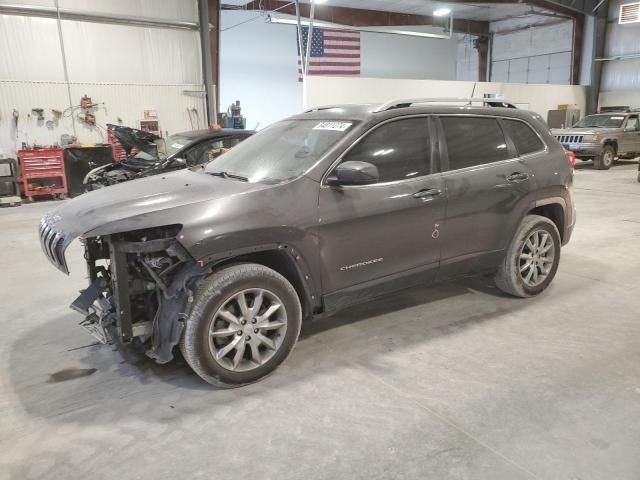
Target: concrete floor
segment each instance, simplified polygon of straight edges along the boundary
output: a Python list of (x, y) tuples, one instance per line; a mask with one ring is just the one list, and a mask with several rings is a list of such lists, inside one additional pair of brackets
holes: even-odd
[(175, 478), (348, 479), (592, 479), (640, 479), (640, 253), (640, 184), (636, 182), (636, 165), (619, 165), (606, 172), (582, 164), (575, 175), (579, 221), (572, 242), (564, 249), (559, 272), (550, 289), (538, 298), (523, 300), (505, 297), (483, 279), (433, 288), (416, 288), (305, 326), (300, 343), (288, 363), (263, 383), (230, 391), (215, 390), (202, 382), (182, 363), (156, 367), (151, 361), (130, 365), (108, 346), (91, 346), (92, 340), (77, 324), (81, 317), (66, 307), (85, 283), (81, 252), (77, 244), (69, 250), (71, 278), (63, 277), (42, 255), (35, 230), (40, 216), (54, 205), (50, 202), (0, 210), (0, 479), (171, 479)]

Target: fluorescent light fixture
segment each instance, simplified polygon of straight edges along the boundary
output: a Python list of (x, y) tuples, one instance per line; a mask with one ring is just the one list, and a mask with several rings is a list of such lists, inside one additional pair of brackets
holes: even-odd
[(433, 15), (439, 17), (446, 16), (450, 14), (452, 9), (444, 7), (446, 8), (439, 8), (433, 11)]
[(312, 0), (312, 3), (318, 4), (322, 4), (327, 3), (327, 0)]
[[(373, 27), (359, 27), (318, 21), (314, 21), (314, 28), (329, 28), (337, 30), (341, 30), (365, 32), (411, 36), (425, 38), (447, 39), (451, 39), (452, 28), (450, 24), (446, 34), (438, 34), (422, 32), (399, 30), (378, 29)], [(266, 23), (279, 24), (284, 24), (297, 26), (298, 22), (294, 19), (283, 18), (279, 18), (269, 14), (266, 18)], [(305, 26), (309, 26), (309, 21), (305, 20), (301, 20), (301, 25)]]

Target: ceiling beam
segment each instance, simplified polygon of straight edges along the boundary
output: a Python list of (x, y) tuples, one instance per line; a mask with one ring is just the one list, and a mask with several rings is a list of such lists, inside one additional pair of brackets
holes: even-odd
[[(391, 12), (324, 5), (317, 5), (315, 11), (315, 20), (357, 27), (382, 26), (413, 26), (426, 25), (447, 28), (448, 24), (448, 17), (435, 17), (427, 15), (419, 15)], [(247, 4), (244, 8), (248, 10), (262, 10), (269, 11), (278, 10), (278, 13), (295, 15), (295, 6), (290, 2), (278, 0), (256, 0)], [(489, 35), (489, 23), (481, 21), (460, 19), (454, 17), (453, 24), (453, 31), (457, 33), (466, 33), (481, 36)], [(309, 18), (309, 4), (301, 4), (301, 16)]]
[[(594, 10), (600, 2), (595, 0), (446, 0), (446, 3), (453, 4), (464, 4), (465, 6), (482, 5), (496, 5), (519, 4), (528, 5), (551, 11), (558, 14), (573, 18), (581, 18), (584, 14), (593, 15)], [(601, 5), (597, 8), (603, 8)], [(606, 9), (606, 5), (603, 7)]]

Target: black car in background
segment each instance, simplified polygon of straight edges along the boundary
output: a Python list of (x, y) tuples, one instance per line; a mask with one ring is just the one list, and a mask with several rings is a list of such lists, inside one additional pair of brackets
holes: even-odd
[[(86, 191), (94, 190), (135, 179), (186, 168), (201, 167), (236, 145), (253, 134), (253, 131), (233, 129), (207, 129), (184, 132), (169, 136), (164, 142), (164, 148), (158, 148), (156, 142), (160, 139), (156, 135), (127, 127), (112, 125), (108, 125), (109, 129), (118, 140), (127, 154), (127, 159), (98, 167), (89, 172), (85, 177), (83, 181)], [(138, 150), (134, 155), (130, 154), (134, 149)]]

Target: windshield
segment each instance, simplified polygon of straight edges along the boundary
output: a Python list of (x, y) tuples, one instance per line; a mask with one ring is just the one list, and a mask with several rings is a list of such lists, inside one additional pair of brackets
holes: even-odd
[(217, 159), (206, 167), (205, 172), (212, 174), (218, 174), (222, 172), (230, 178), (243, 177), (252, 182), (278, 183), (302, 175), (325, 153), (356, 123), (351, 121), (288, 120), (274, 124), (254, 135)]
[(587, 116), (575, 124), (573, 128), (590, 128), (594, 127), (613, 128), (620, 128), (624, 122), (625, 116), (623, 115), (609, 115), (599, 114), (597, 115), (591, 115)]
[(166, 158), (173, 156), (176, 152), (192, 141), (193, 140), (185, 136), (177, 135), (171, 135), (166, 139), (165, 144), (165, 152), (162, 152)]

